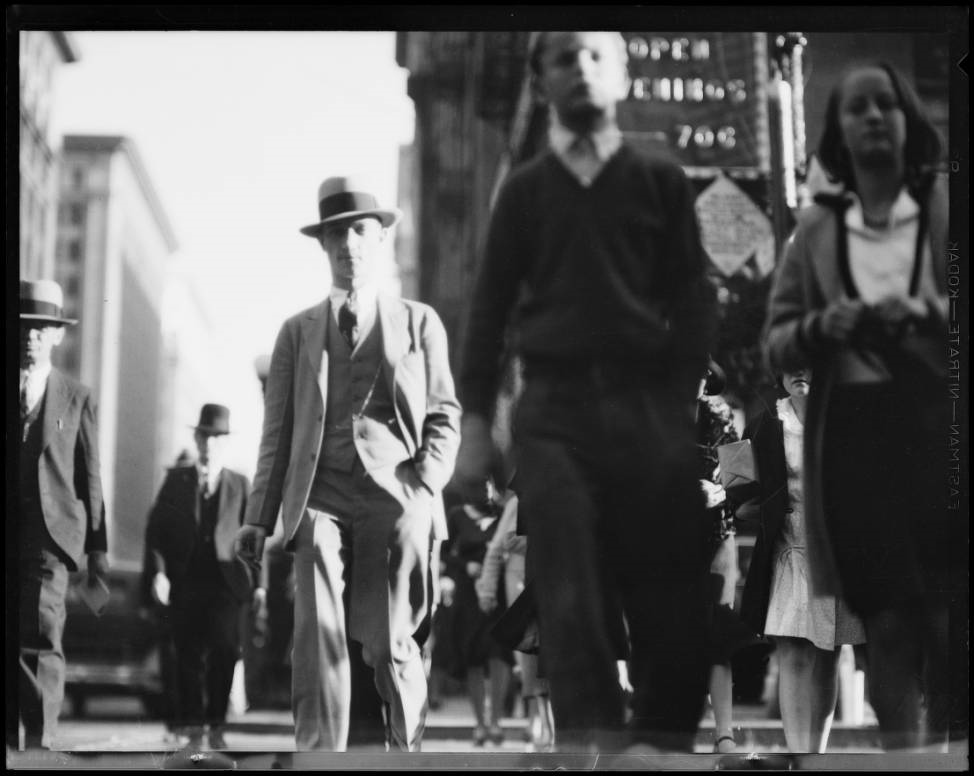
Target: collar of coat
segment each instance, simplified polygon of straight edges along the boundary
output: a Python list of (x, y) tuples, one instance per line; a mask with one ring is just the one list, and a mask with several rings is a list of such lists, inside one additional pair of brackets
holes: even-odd
[[(406, 354), (419, 351), (419, 338), (416, 317), (412, 309), (399, 298), (380, 293), (376, 298), (377, 310), (376, 322), (380, 329), (383, 354), (383, 362), (391, 390), (396, 366)], [(307, 354), (315, 374), (320, 374), (328, 327), (333, 324), (330, 308), (331, 301), (327, 298), (307, 311), (302, 320), (302, 332)]]

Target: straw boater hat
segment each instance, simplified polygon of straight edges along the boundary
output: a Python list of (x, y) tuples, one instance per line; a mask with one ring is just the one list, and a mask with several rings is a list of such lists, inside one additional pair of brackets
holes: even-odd
[(324, 180), (319, 187), (318, 196), (319, 222), (300, 228), (301, 233), (317, 239), (321, 227), (330, 222), (343, 219), (351, 219), (367, 216), (376, 216), (384, 227), (391, 227), (401, 219), (402, 213), (398, 208), (383, 208), (379, 206), (377, 198), (356, 178), (344, 176), (336, 176)]
[(198, 425), (191, 427), (204, 434), (211, 435), (224, 435), (230, 433), (229, 426), (229, 409), (223, 405), (215, 404), (204, 404), (201, 410)]
[(19, 316), (21, 321), (37, 321), (46, 322), (53, 325), (75, 325), (77, 320), (63, 317), (63, 293), (59, 284), (50, 280), (20, 280), (20, 287)]

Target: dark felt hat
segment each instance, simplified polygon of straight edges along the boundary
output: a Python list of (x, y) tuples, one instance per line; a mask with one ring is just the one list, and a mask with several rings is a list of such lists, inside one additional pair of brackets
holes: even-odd
[(362, 183), (351, 177), (337, 176), (326, 179), (319, 187), (318, 198), (319, 222), (300, 228), (301, 233), (311, 237), (317, 238), (323, 225), (334, 221), (372, 216), (376, 217), (384, 227), (391, 227), (401, 219), (402, 213), (398, 208), (380, 208), (377, 198)]
[(215, 404), (205, 404), (201, 409), (199, 423), (192, 428), (202, 433), (210, 435), (224, 435), (230, 433), (229, 426), (229, 409), (223, 405)]

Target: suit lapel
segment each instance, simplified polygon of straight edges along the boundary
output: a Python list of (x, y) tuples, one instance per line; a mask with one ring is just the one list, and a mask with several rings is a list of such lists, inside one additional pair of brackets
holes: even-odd
[(46, 448), (57, 435), (64, 424), (63, 417), (68, 407), (72, 393), (71, 388), (56, 367), (52, 369), (48, 377), (43, 406), (42, 446)]
[(328, 358), (325, 349), (327, 333), (331, 317), (331, 307), (330, 300), (326, 298), (323, 302), (310, 310), (302, 321), (303, 340), (311, 369), (311, 374), (316, 376), (323, 403), (326, 399), (327, 393)]
[(408, 310), (399, 301), (387, 296), (379, 295), (377, 300), (378, 318), (381, 334), (383, 353), (383, 367), (390, 396), (395, 398), (396, 394), (395, 385), (395, 376), (396, 368), (403, 355), (412, 348), (412, 339), (410, 335)]

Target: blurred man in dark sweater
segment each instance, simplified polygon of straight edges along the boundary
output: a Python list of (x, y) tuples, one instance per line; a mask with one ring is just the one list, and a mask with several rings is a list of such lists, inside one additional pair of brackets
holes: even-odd
[(502, 187), (491, 219), (486, 252), (475, 290), (462, 362), (463, 444), (457, 468), (460, 481), (482, 481), (491, 456), (490, 423), (508, 322), (513, 321), (514, 343), (524, 362), (525, 388), (515, 422), (520, 497), (529, 541), (528, 575), (535, 580), (542, 649), (562, 750), (610, 750), (626, 747), (624, 699), (616, 675), (618, 603), (622, 604), (632, 647), (633, 737), (650, 749), (691, 751), (706, 691), (706, 521), (694, 467), (693, 410), (697, 383), (704, 372), (715, 320), (715, 295), (705, 279), (705, 256), (699, 240), (691, 188), (678, 165), (645, 155), (623, 142), (616, 121), (616, 105), (628, 92), (625, 42), (617, 33), (549, 32), (538, 35), (530, 57), (537, 95), (551, 107), (550, 149), (514, 172)]

